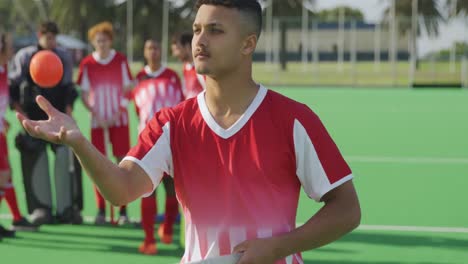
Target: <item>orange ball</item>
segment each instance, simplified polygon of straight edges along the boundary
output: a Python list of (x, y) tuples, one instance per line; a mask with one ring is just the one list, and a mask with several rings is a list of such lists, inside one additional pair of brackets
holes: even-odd
[(62, 62), (58, 56), (53, 52), (49, 50), (42, 50), (34, 54), (31, 60), (29, 68), (31, 77), (35, 83), (39, 86), (43, 88), (51, 88), (57, 85), (61, 81), (63, 74), (63, 66)]

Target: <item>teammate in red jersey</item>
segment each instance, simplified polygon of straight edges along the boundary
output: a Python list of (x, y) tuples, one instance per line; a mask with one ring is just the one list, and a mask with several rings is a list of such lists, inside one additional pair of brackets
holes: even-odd
[[(11, 177), (11, 171), (8, 158), (7, 134), (9, 126), (9, 124), (5, 118), (5, 114), (8, 107), (9, 101), (8, 72), (7, 64), (12, 55), (12, 45), (10, 36), (6, 33), (0, 31), (0, 203), (4, 197), (5, 198), (13, 217), (13, 229), (18, 230), (34, 231), (38, 229), (38, 227), (32, 224), (25, 218), (21, 215), (17, 201), (15, 189)], [(0, 225), (0, 237), (13, 237), (15, 234), (14, 230), (9, 230)]]
[[(183, 94), (180, 80), (177, 73), (161, 64), (161, 50), (159, 42), (152, 40), (146, 40), (144, 47), (144, 57), (147, 63), (141, 71), (137, 75), (138, 84), (132, 92), (132, 98), (135, 102), (136, 109), (140, 120), (139, 127), (139, 132), (143, 131), (147, 124), (159, 110), (165, 107), (172, 107), (183, 101)], [(154, 237), (154, 218), (157, 213), (157, 205), (155, 191), (150, 196), (143, 198), (141, 204), (142, 224), (145, 234), (145, 239), (139, 248), (140, 253), (152, 255), (157, 253), (156, 241)], [(158, 234), (162, 242), (168, 244), (172, 243), (173, 237), (173, 226), (178, 214), (178, 204), (175, 192), (173, 179), (167, 174), (163, 179), (166, 195), (166, 201), (164, 223), (161, 224), (158, 230)]]
[(205, 77), (201, 74), (197, 74), (195, 67), (193, 63), (192, 48), (191, 44), (193, 36), (193, 33), (186, 32), (181, 34), (176, 35), (173, 37), (171, 47), (173, 56), (177, 57), (183, 64), (184, 88), (184, 94), (187, 99), (192, 98), (196, 96), (205, 89), (206, 83)]
[[(91, 132), (91, 141), (96, 148), (106, 156), (106, 145), (110, 142), (112, 145), (112, 151), (118, 162), (120, 162), (130, 148), (129, 131), (129, 122), (127, 110), (128, 100), (125, 96), (131, 89), (133, 84), (131, 75), (126, 57), (122, 54), (112, 49), (113, 33), (112, 25), (108, 22), (103, 22), (92, 27), (88, 32), (88, 37), (95, 49), (93, 53), (84, 58), (80, 63), (79, 72), (77, 83), (81, 88), (83, 101), (85, 106), (90, 112), (92, 117)], [(106, 213), (106, 203), (98, 188), (95, 187), (95, 192), (98, 210), (98, 213), (95, 220), (95, 224), (104, 224)], [(128, 223), (128, 219), (125, 206), (120, 207), (120, 215), (119, 222), (124, 223)]]
[[(79, 156), (90, 177), (95, 181), (109, 200), (116, 204), (124, 204), (154, 190), (166, 172), (174, 178), (177, 197), (182, 206), (186, 220), (186, 249), (181, 263), (188, 263), (232, 254), (238, 264), (303, 263), (300, 252), (320, 247), (334, 241), (359, 225), (361, 213), (358, 199), (352, 180), (352, 172), (317, 115), (305, 105), (269, 90), (252, 79), (252, 58), (262, 27), (262, 11), (259, 2), (250, 0), (197, 0), (198, 12), (193, 24), (194, 38), (192, 44), (197, 72), (207, 76), (207, 91), (172, 108), (165, 108), (155, 115), (140, 134), (138, 143), (118, 166), (110, 162), (89, 144), (71, 119), (57, 111), (41, 96), (36, 99), (52, 118), (48, 121), (36, 122), (18, 115), (27, 131), (37, 137), (70, 145)], [(325, 204), (303, 226), (296, 227), (296, 213), (301, 187), (312, 199)]]

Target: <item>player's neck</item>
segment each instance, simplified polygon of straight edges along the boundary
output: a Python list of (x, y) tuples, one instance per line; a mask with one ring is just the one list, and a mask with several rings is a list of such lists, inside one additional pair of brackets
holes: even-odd
[(161, 67), (161, 63), (152, 62), (148, 62), (148, 66), (152, 72), (154, 72), (158, 71)]
[(104, 50), (106, 51), (102, 50), (104, 51), (96, 51), (96, 53), (100, 60), (101, 59), (103, 60), (106, 59), (110, 56), (111, 52), (111, 50)]
[(247, 74), (233, 74), (219, 78), (215, 78), (207, 77), (206, 84), (207, 85), (205, 98), (208, 109), (219, 125), (225, 128), (228, 128), (237, 121), (237, 120), (248, 108), (256, 96), (259, 88), (252, 78), (251, 74)]

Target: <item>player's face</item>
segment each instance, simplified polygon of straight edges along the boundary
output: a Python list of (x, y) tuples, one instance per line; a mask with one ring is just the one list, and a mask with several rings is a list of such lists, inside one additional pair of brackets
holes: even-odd
[(52, 33), (48, 32), (43, 34), (41, 32), (39, 35), (39, 45), (44, 49), (48, 49), (48, 50), (56, 48), (57, 45), (56, 40), (56, 35)]
[(161, 59), (161, 50), (159, 44), (153, 41), (148, 41), (145, 43), (144, 52), (144, 56), (147, 61), (150, 61), (154, 63), (159, 63)]
[(182, 47), (182, 53), (183, 61), (192, 61), (192, 50), (191, 45), (186, 45)]
[(239, 12), (235, 9), (211, 5), (202, 5), (199, 9), (193, 25), (194, 36), (192, 42), (192, 50), (196, 71), (200, 74), (218, 76), (233, 72), (240, 66), (242, 59), (242, 53), (241, 51), (244, 39), (240, 22), (241, 18)]
[(111, 49), (112, 45), (112, 41), (108, 35), (104, 33), (100, 32), (99, 32), (97, 33), (96, 33), (93, 39), (92, 44), (95, 49), (98, 53), (108, 53)]
[(178, 43), (172, 43), (171, 46), (172, 55), (180, 60), (182, 60), (181, 56), (181, 52), (180, 47), (181, 45)]

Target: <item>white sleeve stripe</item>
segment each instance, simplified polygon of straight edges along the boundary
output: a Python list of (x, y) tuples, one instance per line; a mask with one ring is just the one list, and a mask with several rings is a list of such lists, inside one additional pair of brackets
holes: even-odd
[(170, 126), (169, 122), (162, 127), (163, 133), (146, 154), (140, 159), (133, 157), (127, 157), (123, 160), (128, 160), (134, 162), (140, 166), (146, 173), (150, 178), (153, 184), (153, 188), (151, 192), (144, 196), (149, 196), (159, 184), (165, 172), (171, 176), (173, 176), (172, 169), (172, 155), (170, 145)]
[[(157, 187), (158, 186), (160, 181), (156, 182), (153, 179), (153, 177), (157, 177), (157, 176), (153, 174), (156, 174), (156, 172), (151, 173), (151, 170), (141, 161), (135, 158), (130, 156), (126, 156), (121, 162), (125, 161), (125, 160), (133, 162), (142, 168), (146, 173), (152, 182), (152, 184), (153, 186), (151, 191), (142, 195), (142, 198), (145, 198), (151, 196), (151, 195)], [(161, 170), (159, 178), (161, 178), (161, 180), (163, 176), (163, 172)]]
[(123, 86), (124, 88), (129, 85), (131, 84), (130, 76), (129, 76), (126, 65), (124, 62), (121, 65), (122, 74), (123, 82)]
[(151, 179), (152, 177), (153, 176), (149, 176), (152, 174), (150, 169), (140, 160), (134, 157), (130, 156), (126, 156), (123, 160), (122, 158), (122, 162), (126, 160), (129, 161), (133, 162), (140, 166), (146, 173)]
[(300, 122), (296, 119), (294, 122), (294, 129), (293, 134), (296, 159), (296, 173), (305, 191), (309, 197), (317, 201), (321, 199), (324, 194), (352, 178), (352, 175), (346, 177), (332, 184), (331, 184), (329, 179), (318, 156), (318, 155), (313, 143), (307, 133), (307, 132)]
[(340, 186), (346, 182), (351, 180), (354, 178), (353, 174), (349, 174), (349, 175), (328, 186), (322, 189), (321, 188), (321, 193), (319, 193), (319, 197), (321, 198), (326, 194), (332, 190)]

